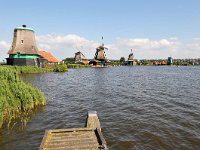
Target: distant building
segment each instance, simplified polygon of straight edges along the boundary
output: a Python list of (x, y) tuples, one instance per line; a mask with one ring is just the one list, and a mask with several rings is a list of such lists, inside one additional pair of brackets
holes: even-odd
[(172, 57), (168, 57), (167, 63), (168, 65), (172, 65), (173, 63), (173, 58)]
[(75, 63), (80, 64), (85, 64), (83, 65), (89, 64), (89, 60), (79, 51), (80, 52), (75, 53), (75, 58), (74, 56)]
[(26, 25), (21, 26), (23, 27), (18, 27), (14, 29), (14, 32), (12, 45), (9, 51), (8, 50), (9, 58), (7, 58), (7, 64), (10, 65), (17, 65), (22, 66), (26, 65), (35, 66), (39, 66), (39, 59), (40, 57), (38, 49), (36, 44), (35, 37), (35, 33), (33, 29), (31, 28), (27, 28)]
[(154, 66), (155, 65), (167, 65), (167, 60), (152, 60)]

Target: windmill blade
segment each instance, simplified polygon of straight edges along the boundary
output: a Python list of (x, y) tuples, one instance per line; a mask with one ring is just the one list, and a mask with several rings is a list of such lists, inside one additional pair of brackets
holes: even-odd
[(76, 45), (76, 50), (79, 51), (80, 51), (77, 46)]
[(106, 48), (105, 46), (104, 49), (108, 50), (107, 46)]

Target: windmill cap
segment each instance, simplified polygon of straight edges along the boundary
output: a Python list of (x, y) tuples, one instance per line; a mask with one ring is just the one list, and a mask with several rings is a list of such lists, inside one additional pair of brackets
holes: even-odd
[(22, 25), (22, 27), (18, 27), (14, 29), (16, 30), (13, 31), (22, 30), (26, 30), (33, 31), (33, 32), (35, 31), (31, 28), (27, 28), (27, 25)]

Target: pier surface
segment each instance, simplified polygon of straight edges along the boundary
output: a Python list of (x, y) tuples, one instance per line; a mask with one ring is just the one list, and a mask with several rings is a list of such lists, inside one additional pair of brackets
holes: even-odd
[(88, 112), (87, 120), (85, 128), (80, 128), (62, 129), (48, 130), (46, 131), (39, 149), (42, 150), (108, 150), (105, 139), (104, 139), (102, 134), (101, 131), (100, 123), (96, 112), (94, 111), (90, 111), (92, 112)]

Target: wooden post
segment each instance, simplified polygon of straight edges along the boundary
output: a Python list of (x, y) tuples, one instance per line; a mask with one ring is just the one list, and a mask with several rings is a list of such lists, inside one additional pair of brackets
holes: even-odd
[(101, 131), (101, 128), (99, 119), (97, 115), (97, 112), (95, 111), (88, 111), (87, 121), (86, 126), (87, 128), (91, 128), (95, 130), (98, 129)]

